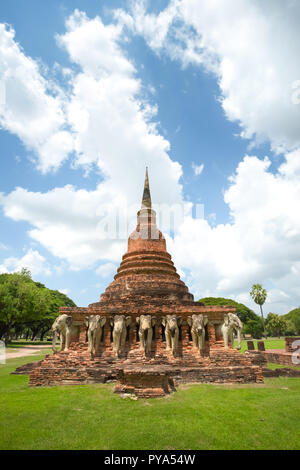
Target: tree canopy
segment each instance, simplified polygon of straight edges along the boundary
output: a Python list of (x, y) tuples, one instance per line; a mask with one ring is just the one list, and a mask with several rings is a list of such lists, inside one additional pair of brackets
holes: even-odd
[(294, 325), (296, 334), (299, 335), (300, 333), (300, 307), (290, 311), (288, 314), (282, 316), (289, 321)]
[(10, 274), (0, 274), (0, 338), (8, 337), (11, 332), (17, 335), (29, 330), (33, 339), (38, 333), (43, 336), (50, 328), (57, 315), (60, 306), (76, 306), (74, 302), (64, 294), (56, 290), (49, 289), (39, 282), (32, 280), (30, 271), (22, 268), (21, 272)]

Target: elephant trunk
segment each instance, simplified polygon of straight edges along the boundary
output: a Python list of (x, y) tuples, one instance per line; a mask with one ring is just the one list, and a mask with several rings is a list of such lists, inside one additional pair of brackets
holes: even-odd
[(172, 338), (174, 338), (176, 333), (176, 327), (172, 327), (171, 329), (170, 327), (170, 333)]
[(148, 336), (148, 329), (145, 329), (144, 332), (144, 341), (147, 342)]

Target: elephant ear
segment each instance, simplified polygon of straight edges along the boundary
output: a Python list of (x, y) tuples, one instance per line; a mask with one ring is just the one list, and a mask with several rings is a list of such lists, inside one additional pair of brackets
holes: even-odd
[(161, 324), (165, 327), (167, 322), (166, 317), (162, 317), (161, 320)]
[(187, 322), (190, 327), (192, 327), (193, 321), (192, 317), (190, 316), (187, 317)]
[(72, 316), (67, 316), (66, 320), (66, 324), (69, 328), (72, 324)]
[(84, 320), (84, 322), (87, 329), (89, 326), (89, 316), (86, 316)]
[(204, 325), (205, 327), (208, 323), (208, 316), (205, 315), (204, 318)]
[(156, 323), (156, 317), (152, 317), (151, 320), (151, 324), (153, 327)]
[(105, 325), (106, 321), (106, 317), (104, 316), (103, 315), (100, 319), (100, 326), (103, 327)]
[(224, 323), (227, 327), (229, 324), (229, 315), (225, 314), (224, 317)]
[(132, 320), (131, 316), (126, 316), (125, 321), (126, 326), (129, 326), (131, 324)]
[(140, 322), (140, 317), (136, 317), (136, 320), (135, 320), (138, 325)]
[(110, 316), (110, 326), (113, 327), (114, 325), (114, 317), (112, 316)]
[(182, 318), (183, 317), (179, 316), (177, 318), (177, 325), (180, 326), (181, 326), (182, 322)]

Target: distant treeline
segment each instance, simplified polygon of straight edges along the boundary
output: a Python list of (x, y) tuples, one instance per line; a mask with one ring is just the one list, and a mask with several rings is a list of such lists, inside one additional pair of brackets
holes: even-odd
[(30, 271), (22, 268), (21, 272), (10, 274), (0, 274), (0, 339), (7, 341), (11, 339), (23, 338), (32, 340), (38, 338), (42, 340), (49, 331), (54, 320), (58, 314), (59, 307), (64, 306), (76, 306), (74, 302), (64, 294), (56, 290), (49, 289), (42, 284), (32, 280)]
[[(263, 326), (261, 317), (248, 307), (231, 299), (216, 297), (209, 297), (198, 300), (205, 305), (217, 305), (221, 306), (229, 305), (236, 308), (236, 313), (243, 323), (244, 324), (243, 333), (245, 334), (249, 334), (254, 338), (260, 339), (263, 335)], [(265, 321), (267, 333), (270, 336), (291, 336), (300, 334), (300, 308), (298, 308), (285, 315), (280, 316), (273, 313), (269, 313)]]

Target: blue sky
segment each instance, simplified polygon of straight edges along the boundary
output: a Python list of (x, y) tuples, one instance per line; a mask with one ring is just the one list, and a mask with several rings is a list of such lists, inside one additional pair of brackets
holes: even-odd
[[(54, 1), (49, 2), (12, 0), (0, 6), (0, 78), (5, 90), (5, 102), (0, 111), (1, 164), (0, 183), (0, 268), (2, 272), (12, 272), (24, 265), (32, 270), (33, 277), (51, 288), (64, 291), (79, 305), (84, 306), (97, 300), (113, 277), (126, 247), (126, 240), (100, 241), (96, 230), (99, 211), (113, 211), (120, 201), (129, 206), (140, 201), (145, 165), (149, 166), (152, 199), (156, 203), (204, 204), (205, 220), (187, 217), (167, 241), (169, 250), (183, 278), (196, 298), (210, 295), (234, 298), (254, 307), (248, 295), (253, 282), (262, 282), (269, 291), (267, 309), (281, 313), (299, 305), (298, 279), (300, 274), (300, 227), (296, 217), (300, 199), (299, 182), (300, 153), (299, 105), (292, 95), (300, 78), (300, 67), (296, 59), (299, 43), (299, 34), (294, 19), (300, 16), (300, 2), (288, 2), (284, 8), (280, 2), (242, 0), (236, 9), (233, 0), (197, 3), (193, 0), (152, 2), (106, 1)], [(130, 218), (129, 231), (134, 228), (134, 219)], [(281, 21), (282, 7), (285, 14)]]

